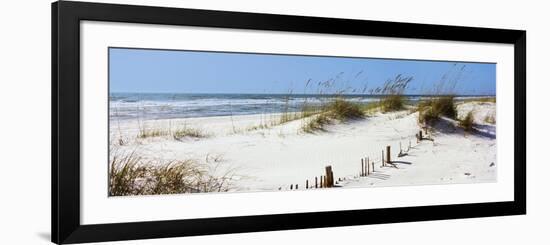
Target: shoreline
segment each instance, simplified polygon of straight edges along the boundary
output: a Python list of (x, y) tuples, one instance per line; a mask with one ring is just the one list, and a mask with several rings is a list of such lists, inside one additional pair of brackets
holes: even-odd
[[(148, 121), (151, 120), (181, 120), (188, 119), (220, 117), (231, 116), (235, 117), (253, 115), (278, 115), (286, 113), (283, 110), (274, 112), (270, 111), (267, 111), (281, 105), (274, 102), (274, 104), (258, 103), (260, 107), (265, 106), (264, 111), (243, 112), (239, 112), (226, 114), (222, 113), (219, 115), (190, 116), (173, 116), (162, 118), (151, 118), (144, 117), (139, 119), (140, 120)], [(460, 103), (482, 101), (486, 99), (496, 99), (495, 96), (473, 96), (455, 96), (456, 103)], [(120, 118), (115, 115), (109, 114), (109, 122), (118, 121), (125, 122), (127, 121), (138, 120), (138, 117), (120, 117)], [(301, 112), (301, 102), (293, 102), (289, 104), (287, 113), (297, 113)], [(405, 101), (410, 105), (415, 105), (422, 100), (420, 99), (412, 99), (405, 96)], [(378, 99), (374, 101), (363, 101), (355, 102), (363, 105), (368, 105), (372, 103), (377, 103)], [(119, 110), (116, 106), (109, 106), (109, 111), (111, 112)], [(436, 96), (421, 96), (426, 98), (433, 97), (438, 97)], [(168, 101), (158, 101), (160, 102), (169, 104)], [(312, 102), (311, 101), (312, 105), (316, 105), (316, 102)], [(408, 96), (416, 97), (416, 95), (410, 95)], [(111, 103), (117, 103), (119, 102), (111, 101)], [(372, 98), (378, 98), (377, 96)], [(170, 101), (173, 102), (178, 102), (176, 101)]]

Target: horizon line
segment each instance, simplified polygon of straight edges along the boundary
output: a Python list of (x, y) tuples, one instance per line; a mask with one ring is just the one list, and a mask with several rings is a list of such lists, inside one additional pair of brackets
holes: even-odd
[[(191, 94), (216, 95), (231, 95), (235, 94), (246, 95), (328, 95), (361, 96), (359, 95), (368, 96), (386, 96), (386, 94), (375, 94), (353, 93), (338, 94), (336, 93), (327, 94), (309, 93), (261, 93), (263, 92), (255, 93), (239, 93), (227, 92), (223, 93), (211, 92), (140, 92), (118, 91), (109, 91), (109, 94), (117, 93), (138, 94), (186, 94), (193, 95)], [(404, 96), (447, 96), (451, 95), (458, 96), (485, 96), (496, 97), (496, 94), (462, 94), (445, 93), (441, 94), (401, 94)]]

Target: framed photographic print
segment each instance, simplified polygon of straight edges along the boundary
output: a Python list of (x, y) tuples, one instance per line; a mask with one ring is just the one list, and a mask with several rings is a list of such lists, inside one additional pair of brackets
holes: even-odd
[(52, 4), (52, 241), (56, 243), (74, 243), (356, 225), (526, 214), (525, 110), (526, 31), (359, 20), (61, 1)]

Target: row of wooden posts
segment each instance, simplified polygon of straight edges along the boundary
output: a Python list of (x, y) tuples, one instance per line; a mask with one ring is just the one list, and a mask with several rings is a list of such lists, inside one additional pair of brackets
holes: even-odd
[[(305, 187), (306, 189), (317, 188), (330, 188), (334, 187), (335, 182), (334, 178), (334, 174), (332, 170), (332, 165), (331, 167), (330, 165), (325, 167), (325, 175), (321, 175), (319, 178), (315, 176), (315, 182), (310, 186), (309, 180), (305, 180)], [(290, 190), (296, 189), (296, 191), (299, 187), (298, 183), (294, 185), (290, 184)]]
[[(315, 176), (315, 182), (310, 184), (308, 179), (305, 182), (305, 189), (320, 188), (331, 188), (341, 180), (339, 177), (338, 181), (334, 181), (334, 175), (331, 164), (325, 167), (325, 175), (321, 175), (319, 178)], [(374, 173), (375, 165), (375, 161), (370, 161), (370, 157), (366, 157), (361, 159), (361, 167), (360, 176), (363, 177), (369, 176), (370, 174)], [(382, 150), (381, 167), (385, 167), (389, 165), (396, 167), (392, 162), (391, 157), (391, 146), (386, 146), (386, 151)], [(424, 139), (422, 130), (420, 130), (418, 134), (416, 134), (417, 143), (418, 142)], [(298, 184), (290, 184), (290, 190), (298, 190), (299, 186)], [(401, 142), (398, 157), (405, 155), (401, 147)], [(409, 141), (407, 152), (411, 149), (411, 142)]]

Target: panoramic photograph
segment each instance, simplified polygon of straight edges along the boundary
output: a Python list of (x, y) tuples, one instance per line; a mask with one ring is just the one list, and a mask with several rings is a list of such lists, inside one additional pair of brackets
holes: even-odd
[(392, 59), (372, 57), (351, 57), (148, 49), (110, 47), (109, 52), (109, 135), (108, 196), (117, 196), (275, 191), (321, 191), (331, 188), (366, 188), (402, 186), (491, 183), (497, 181), (496, 138), (496, 63)]

